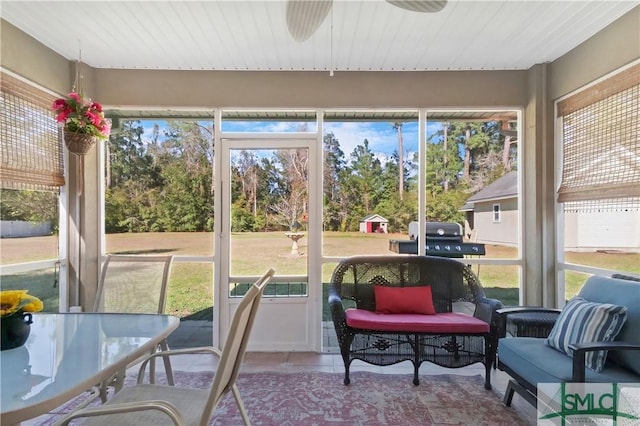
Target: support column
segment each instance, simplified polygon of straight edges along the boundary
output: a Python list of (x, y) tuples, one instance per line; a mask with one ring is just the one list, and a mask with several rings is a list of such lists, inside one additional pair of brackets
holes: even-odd
[(554, 157), (553, 104), (549, 98), (549, 64), (539, 64), (529, 69), (527, 84), (528, 101), (524, 112), (524, 136), (522, 172), (523, 184), (523, 242), (524, 258), (521, 303), (527, 305), (556, 307), (555, 276), (555, 242), (553, 197), (555, 196), (554, 183)]
[(81, 166), (81, 158), (73, 154), (69, 154), (69, 174), (68, 178), (69, 214), (68, 239), (69, 243), (69, 274), (68, 278), (69, 286), (69, 306), (81, 306), (83, 311), (90, 311), (93, 307), (96, 294), (100, 262), (100, 229), (100, 210), (99, 205), (101, 196), (100, 192), (98, 158), (100, 150), (100, 146), (96, 146), (82, 158), (83, 165)]

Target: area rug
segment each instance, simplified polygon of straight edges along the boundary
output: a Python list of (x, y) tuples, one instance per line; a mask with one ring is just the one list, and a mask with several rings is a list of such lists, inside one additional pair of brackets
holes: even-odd
[[(531, 421), (520, 416), (518, 412), (503, 405), (498, 394), (483, 388), (484, 379), (480, 376), (440, 375), (422, 376), (420, 386), (413, 386), (411, 375), (382, 374), (366, 372), (351, 372), (351, 385), (343, 386), (343, 374), (314, 372), (302, 373), (240, 373), (237, 384), (249, 416), (253, 425), (299, 426), (328, 425), (412, 425), (529, 425)], [(242, 420), (232, 395), (227, 394), (216, 409), (210, 422), (211, 426), (228, 426), (243, 425)], [(176, 384), (206, 389), (211, 381), (212, 374), (175, 371)], [(52, 425), (59, 416), (53, 416), (39, 424)], [(74, 402), (62, 408), (58, 413), (68, 411)], [(133, 384), (133, 378), (128, 376), (126, 384)]]

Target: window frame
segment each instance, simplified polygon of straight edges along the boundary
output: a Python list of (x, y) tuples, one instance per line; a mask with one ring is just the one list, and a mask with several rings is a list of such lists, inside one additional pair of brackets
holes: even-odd
[(559, 308), (564, 307), (566, 300), (566, 272), (575, 272), (583, 274), (609, 276), (615, 273), (621, 273), (628, 272), (567, 262), (565, 256), (565, 240), (564, 236), (565, 222), (564, 202), (559, 201), (559, 192), (563, 182), (564, 136), (563, 116), (560, 112), (560, 106), (562, 102), (578, 94), (584, 93), (594, 86), (605, 84), (607, 80), (627, 70), (632, 67), (640, 65), (640, 59), (619, 68), (584, 86), (578, 88), (555, 101), (554, 106), (555, 146), (554, 155), (555, 171), (555, 191), (553, 195), (555, 212), (555, 230), (556, 236), (555, 240), (556, 266), (556, 298)]
[[(56, 138), (59, 147), (47, 153), (54, 156), (58, 168), (55, 172), (51, 169), (48, 181), (40, 179), (23, 181), (17, 180), (11, 183), (12, 187), (7, 186), (8, 189), (25, 190), (58, 190), (58, 257), (37, 261), (0, 265), (0, 276), (39, 271), (45, 269), (58, 267), (58, 282), (59, 312), (65, 312), (69, 310), (68, 286), (69, 282), (68, 277), (69, 272), (68, 263), (68, 235), (69, 229), (68, 225), (69, 207), (69, 192), (66, 178), (69, 174), (69, 152), (64, 148), (60, 130), (58, 128)], [(20, 91), (30, 96), (42, 97), (40, 106), (44, 106), (47, 99), (54, 99), (59, 95), (2, 67), (0, 70), (3, 78), (7, 77), (19, 86), (23, 86)], [(51, 122), (45, 127), (52, 128), (51, 124), (55, 124), (53, 113), (51, 113)], [(28, 177), (36, 177), (37, 175), (27, 173)]]
[(494, 203), (492, 206), (493, 211), (492, 220), (493, 223), (501, 223), (501, 204), (499, 203)]

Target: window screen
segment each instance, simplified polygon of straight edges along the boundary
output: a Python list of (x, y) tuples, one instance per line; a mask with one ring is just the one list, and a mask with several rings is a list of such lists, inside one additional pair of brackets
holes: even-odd
[[(615, 200), (620, 200), (627, 208), (637, 206), (640, 201), (640, 65), (635, 65), (613, 76), (558, 103), (558, 115), (562, 117), (563, 139), (562, 182), (558, 192), (558, 202), (571, 203), (570, 208), (574, 210), (584, 201), (603, 200), (603, 207), (615, 205)], [(592, 203), (587, 205), (594, 207)]]
[(1, 188), (9, 189), (56, 190), (65, 183), (64, 178), (62, 143), (57, 124), (50, 108), (55, 97), (24, 82), (2, 71), (1, 76), (0, 107), (0, 158)]

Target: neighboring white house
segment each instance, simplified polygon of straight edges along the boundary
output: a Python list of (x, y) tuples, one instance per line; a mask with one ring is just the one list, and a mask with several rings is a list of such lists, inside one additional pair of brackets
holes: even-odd
[(565, 230), (565, 248), (570, 251), (618, 250), (640, 252), (640, 210), (626, 210), (620, 209), (620, 211), (565, 212), (564, 226)]
[(388, 233), (388, 220), (385, 218), (377, 214), (372, 214), (367, 216), (360, 221), (359, 227), (359, 231), (363, 233)]
[[(518, 236), (518, 211), (517, 172), (509, 172), (468, 199), (460, 210), (466, 212), (465, 231), (467, 237), (480, 243), (517, 246)], [(594, 209), (587, 211), (565, 212), (564, 227), (565, 250), (572, 251), (620, 250), (629, 251), (640, 251), (640, 210), (621, 209)]]

